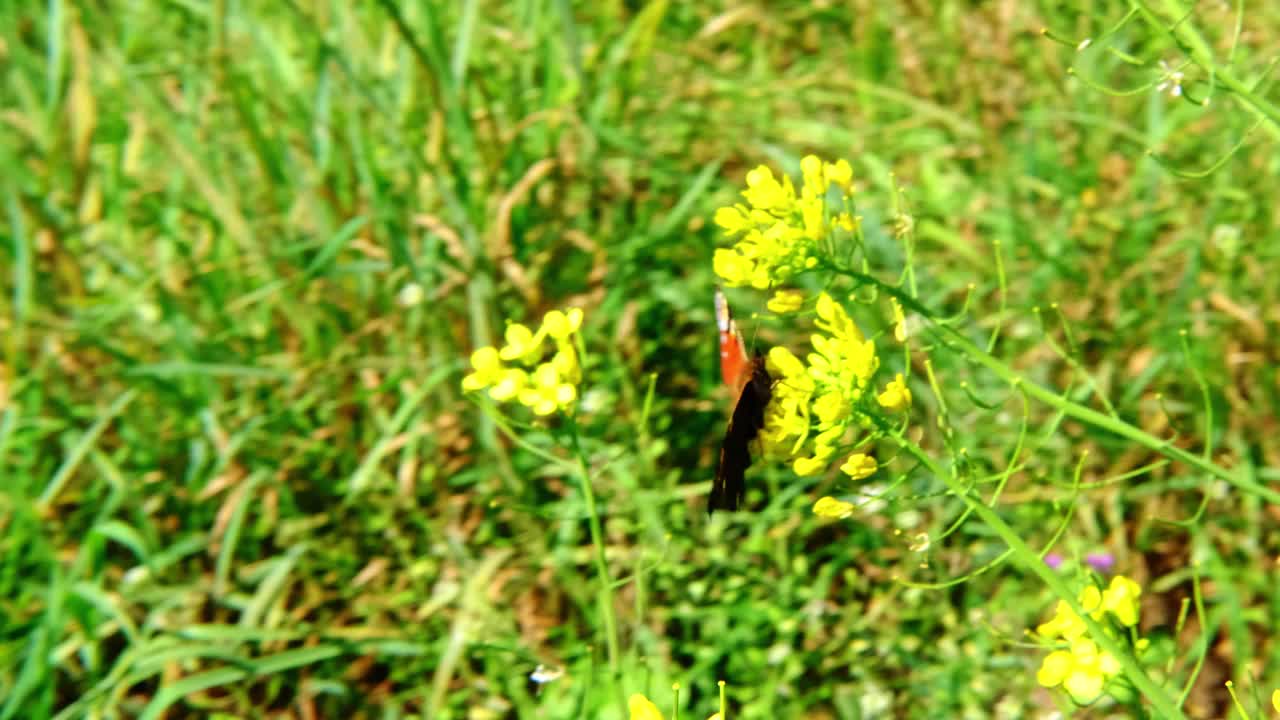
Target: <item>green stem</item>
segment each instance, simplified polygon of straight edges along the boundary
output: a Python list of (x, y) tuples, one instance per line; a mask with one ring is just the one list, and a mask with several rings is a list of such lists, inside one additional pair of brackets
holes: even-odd
[(1271, 503), (1280, 505), (1280, 492), (1220, 466), (1207, 459), (1188, 452), (1121, 420), (1106, 415), (1074, 402), (1044, 387), (1028, 381), (1010, 367), (968, 340), (959, 330), (939, 322), (936, 314), (911, 295), (870, 275), (829, 263), (823, 267), (861, 283), (871, 285), (899, 300), (903, 307), (919, 314), (928, 320), (933, 328), (946, 335), (945, 339), (949, 346), (960, 351), (1013, 386), (1065, 415), (1116, 434), (1171, 459), (1182, 462), (1235, 487), (1263, 498)]
[(1164, 718), (1183, 718), (1182, 713), (1161, 687), (1152, 680), (1124, 646), (1107, 633), (1103, 627), (1086, 612), (1063, 579), (1054, 572), (993, 509), (976, 499), (949, 473), (940, 466), (920, 447), (904, 437), (894, 436), (900, 447), (915, 458), (933, 474), (947, 484), (948, 488), (963, 500), (974, 513), (1005, 542), (1017, 561), (1037, 576), (1085, 622), (1091, 639), (1118, 661), (1127, 677)]
[(589, 528), (594, 551), (596, 570), (600, 584), (599, 601), (602, 620), (605, 627), (607, 650), (612, 681), (624, 718), (627, 714), (626, 696), (619, 684), (621, 656), (614, 602), (613, 583), (606, 556), (603, 530), (596, 504), (591, 478), (580, 442), (576, 419), (569, 417), (569, 425), (572, 448), (576, 459), (577, 471), (588, 514)]
[(978, 347), (953, 328), (935, 324), (939, 328), (947, 332), (949, 345), (960, 349), (963, 353), (1013, 386), (1022, 390), (1028, 395), (1058, 410), (1068, 416), (1110, 432), (1170, 458), (1187, 464), (1207, 474), (1225, 481), (1239, 489), (1255, 494), (1274, 504), (1280, 504), (1280, 493), (1239, 474), (1230, 471), (1204, 458), (1186, 451), (1127, 423), (1069, 400), (1040, 385), (1027, 381), (1002, 362)]
[(1133, 0), (1133, 7), (1139, 10), (1150, 23), (1171, 34), (1186, 51), (1193, 62), (1213, 77), (1216, 82), (1231, 91), (1247, 106), (1260, 116), (1267, 120), (1273, 132), (1280, 133), (1280, 109), (1257, 95), (1229, 70), (1220, 67), (1214, 59), (1211, 47), (1187, 17), (1187, 12), (1177, 0), (1163, 0), (1164, 9), (1177, 23), (1170, 28), (1143, 0)]

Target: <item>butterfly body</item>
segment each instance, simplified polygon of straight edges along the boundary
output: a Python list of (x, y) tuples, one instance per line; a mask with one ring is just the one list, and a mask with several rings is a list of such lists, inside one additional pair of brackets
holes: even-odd
[(765, 409), (772, 397), (772, 380), (762, 356), (751, 357), (747, 353), (741, 336), (731, 316), (724, 296), (717, 290), (716, 307), (720, 336), (720, 349), (722, 376), (726, 384), (737, 392), (734, 409), (722, 443), (717, 469), (708, 503), (708, 513), (718, 510), (737, 510), (745, 496), (745, 471), (753, 463), (749, 447), (764, 426)]

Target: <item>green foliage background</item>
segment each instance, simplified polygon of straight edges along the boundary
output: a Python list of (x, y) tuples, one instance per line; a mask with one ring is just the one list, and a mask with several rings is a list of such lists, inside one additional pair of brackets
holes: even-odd
[[(1033, 578), (1005, 565), (939, 591), (905, 586), (964, 576), (1004, 549), (976, 522), (922, 553), (911, 549), (917, 533), (939, 534), (959, 511), (914, 474), (899, 498), (842, 524), (818, 522), (807, 509), (835, 478), (797, 480), (784, 470), (752, 471), (749, 514), (707, 522), (702, 505), (727, 411), (717, 378), (710, 258), (719, 236), (708, 220), (759, 162), (793, 173), (805, 152), (853, 162), (875, 271), (892, 282), (904, 263), (891, 198), (898, 183), (915, 224), (921, 302), (964, 317), (977, 338), (1003, 327), (998, 354), (1027, 375), (1149, 430), (1270, 485), (1280, 480), (1280, 313), (1277, 132), (1200, 69), (1186, 66), (1183, 99), (1157, 92), (1158, 60), (1185, 62), (1171, 35), (1141, 18), (1104, 37), (1127, 9), (1103, 3), (799, 3), (178, 1), (163, 3), (0, 4), (3, 241), (0, 404), (0, 717), (616, 717), (616, 693), (645, 692), (669, 709), (668, 685), (680, 680), (685, 714), (709, 715), (717, 679), (728, 679), (733, 717), (1028, 717), (1057, 702), (1033, 681), (1041, 654), (1022, 634), (1046, 617), (1053, 599)], [(1280, 680), (1279, 510), (1098, 431), (1033, 407), (1028, 446), (998, 509), (1035, 546), (1062, 520), (1078, 462), (1086, 488), (1059, 549), (1067, 555), (1105, 550), (1145, 586), (1144, 626), (1158, 640), (1175, 688), (1205, 659), (1184, 710), (1197, 718), (1227, 714), (1223, 680), (1234, 680), (1251, 712)], [(587, 308), (583, 432), (603, 515), (625, 654), (616, 688), (605, 663), (584, 504), (572, 477), (509, 441), (457, 388), (470, 349), (499, 341), (504, 319), (537, 321), (548, 308)], [(1022, 422), (1021, 401), (953, 356), (938, 355), (933, 370), (952, 393), (965, 381), (978, 402), (952, 402), (954, 444), (988, 474), (1006, 468)], [(1276, 57), (1280, 7), (1201, 2), (1190, 16), (1221, 64), (1276, 101), (1264, 74)], [(739, 292), (743, 322), (760, 346), (804, 343), (802, 331), (750, 314), (761, 298)], [(1196, 564), (1204, 582), (1207, 615), (1173, 631)], [(920, 384), (916, 411), (927, 438), (938, 409)], [(566, 673), (537, 692), (526, 677), (540, 663)], [(1154, 11), (1169, 24), (1191, 10), (1164, 2)], [(873, 333), (888, 327), (871, 307), (858, 318)], [(532, 427), (523, 437), (546, 447), (554, 429)], [(1106, 703), (1080, 715), (1127, 712)]]

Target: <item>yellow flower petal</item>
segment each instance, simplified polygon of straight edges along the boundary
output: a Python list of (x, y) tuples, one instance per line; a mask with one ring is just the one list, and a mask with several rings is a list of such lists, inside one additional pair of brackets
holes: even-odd
[(1122, 575), (1118, 575), (1113, 578), (1108, 588), (1102, 595), (1100, 605), (1106, 611), (1110, 612), (1125, 626), (1132, 627), (1137, 624), (1140, 606), (1139, 601), (1141, 593), (1141, 586), (1136, 582)]
[(767, 308), (772, 312), (779, 314), (789, 313), (798, 311), (803, 306), (804, 300), (804, 296), (802, 292), (791, 290), (777, 290), (772, 297), (767, 303)]
[(714, 215), (714, 223), (725, 230), (727, 235), (736, 235), (751, 226), (750, 218), (737, 206), (726, 206), (718, 209)]
[(907, 387), (902, 373), (898, 373), (893, 381), (888, 384), (883, 392), (877, 395), (877, 401), (881, 406), (890, 411), (897, 411), (909, 407), (912, 400), (911, 392)]
[(743, 255), (738, 249), (717, 248), (713, 256), (713, 269), (716, 275), (724, 281), (729, 287), (741, 287), (751, 284), (752, 277), (756, 272), (755, 263)]
[(1089, 671), (1077, 670), (1064, 678), (1063, 687), (1069, 694), (1074, 702), (1079, 705), (1087, 705), (1093, 702), (1101, 695), (1105, 679), (1100, 673)]
[(813, 513), (821, 517), (836, 519), (843, 519), (852, 515), (856, 508), (852, 503), (835, 499), (829, 496), (825, 496), (818, 500), (813, 507)]
[(473, 352), (471, 356), (471, 361), (474, 371), (463, 378), (462, 385), (463, 391), (476, 391), (493, 385), (500, 380), (503, 371), (498, 351), (492, 347), (482, 347)]
[(826, 460), (818, 457), (798, 457), (793, 463), (793, 470), (797, 476), (805, 477), (814, 475), (822, 471), (826, 466)]
[(780, 378), (791, 378), (805, 375), (805, 369), (803, 363), (788, 349), (782, 346), (776, 346), (771, 348), (766, 358), (766, 366), (771, 375)]
[(855, 480), (862, 479), (869, 477), (875, 473), (878, 467), (874, 458), (862, 453), (856, 453), (849, 456), (845, 463), (841, 465), (840, 470)]
[(528, 374), (514, 367), (503, 372), (497, 382), (490, 387), (489, 393), (492, 398), (499, 402), (505, 402), (514, 398), (525, 389), (528, 382)]
[(1037, 682), (1044, 687), (1053, 687), (1061, 683), (1066, 677), (1073, 667), (1073, 661), (1070, 653), (1063, 650), (1057, 650), (1046, 656), (1037, 674)]
[(846, 189), (852, 184), (852, 168), (848, 161), (844, 159), (840, 159), (833, 163), (825, 163), (823, 168), (826, 181), (838, 185), (842, 189)]
[(512, 323), (507, 326), (504, 335), (507, 344), (499, 351), (500, 359), (509, 361), (516, 360), (529, 360), (535, 358), (540, 349), (541, 344), (546, 332), (540, 329), (539, 333), (535, 334), (525, 325), (518, 323)]
[(628, 707), (630, 716), (630, 720), (663, 720), (661, 713), (656, 706), (643, 695), (638, 693), (630, 696), (628, 703)]

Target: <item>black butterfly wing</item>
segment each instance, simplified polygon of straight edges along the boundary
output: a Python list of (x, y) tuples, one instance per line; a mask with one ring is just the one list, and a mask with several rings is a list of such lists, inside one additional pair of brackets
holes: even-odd
[(751, 377), (739, 397), (723, 440), (717, 469), (708, 503), (708, 514), (718, 510), (737, 510), (745, 497), (745, 471), (752, 463), (749, 446), (764, 426), (764, 411), (772, 396), (772, 379), (767, 371), (762, 357), (757, 356), (753, 361)]

